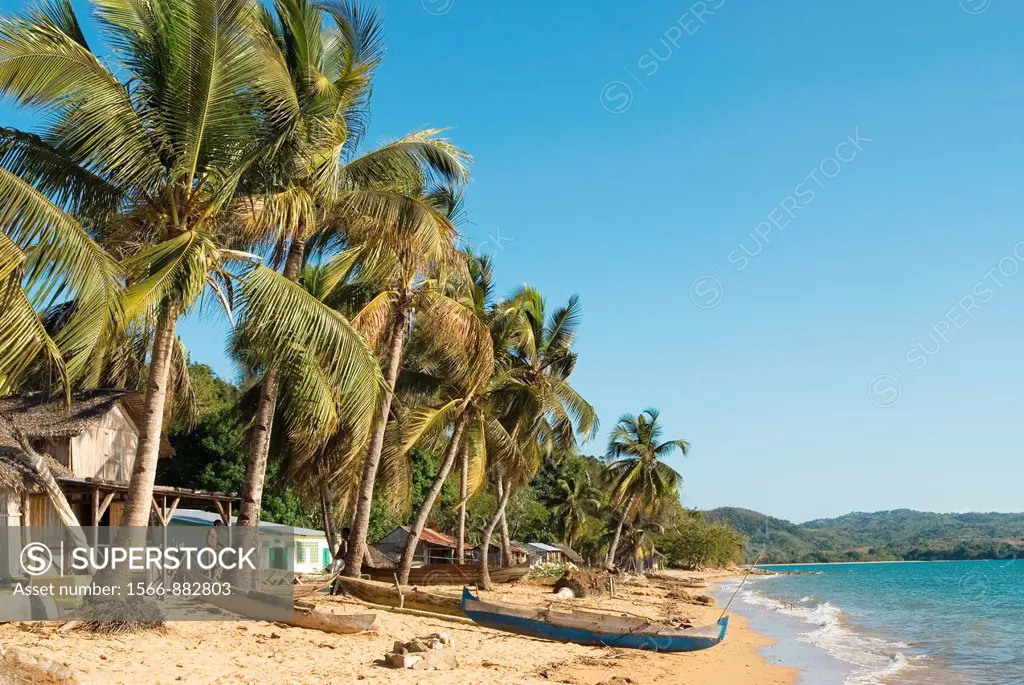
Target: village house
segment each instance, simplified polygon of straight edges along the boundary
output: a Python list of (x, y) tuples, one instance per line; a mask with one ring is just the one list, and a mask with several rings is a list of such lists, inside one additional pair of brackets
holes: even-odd
[(526, 545), (530, 557), (531, 563), (537, 562), (542, 563), (560, 563), (563, 559), (562, 551), (557, 547), (545, 543), (533, 542)]
[[(120, 520), (140, 437), (144, 404), (140, 393), (119, 389), (102, 389), (75, 393), (68, 408), (63, 396), (46, 397), (34, 394), (0, 397), (0, 414), (14, 422), (36, 451), (44, 455), (51, 471), (82, 526), (116, 525)], [(17, 439), (0, 428), (0, 527), (60, 526), (61, 520), (32, 470), (25, 464)], [(214, 507), (225, 522), (229, 520), (236, 495), (157, 485), (154, 489), (151, 522), (165, 526), (181, 501)], [(0, 580), (18, 577), (17, 560), (10, 560), (9, 550), (0, 550)], [(173, 455), (171, 444), (163, 436), (160, 446), (161, 459)], [(22, 530), (24, 536), (32, 536), (29, 530)]]
[[(427, 564), (447, 564), (454, 563), (457, 546), (454, 538), (429, 528), (424, 528), (421, 534), (414, 553), (414, 566), (419, 566)], [(389, 559), (396, 563), (400, 560), (410, 533), (406, 526), (399, 526), (377, 543), (375, 547)], [(469, 551), (473, 548), (466, 543), (464, 550)]]
[[(320, 530), (288, 526), (274, 522), (260, 521), (258, 527), (261, 537), (261, 568), (287, 570), (291, 562), (294, 573), (307, 574), (320, 574), (331, 565), (332, 555), (325, 533)], [(172, 514), (171, 523), (175, 525), (212, 526), (221, 518), (216, 513), (194, 509), (178, 509)], [(232, 517), (230, 525), (235, 525), (238, 517)]]
[[(514, 566), (526, 563), (528, 559), (528, 550), (521, 542), (511, 541), (509, 553), (510, 555), (510, 565)], [(500, 543), (492, 540), (488, 555), (488, 567), (494, 567), (501, 566), (502, 554)], [(466, 559), (472, 563), (479, 563), (481, 558), (482, 544), (473, 548), (471, 555)]]
[(553, 543), (552, 545), (561, 551), (563, 560), (578, 566), (584, 566), (584, 561), (583, 557), (568, 545), (563, 543)]

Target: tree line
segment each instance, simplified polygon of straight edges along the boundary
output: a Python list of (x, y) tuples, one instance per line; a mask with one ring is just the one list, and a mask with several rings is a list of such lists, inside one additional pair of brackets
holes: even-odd
[[(177, 429), (182, 440), (208, 429), (204, 450), (245, 444), (238, 527), (254, 527), (270, 500), (299, 516), (303, 502), (316, 501), (333, 544), (345, 522), (350, 530), (345, 574), (359, 576), (373, 523), (389, 512), (412, 512), (410, 540), (401, 559), (399, 577), (407, 578), (416, 542), (452, 475), (458, 473), (454, 531), (460, 543), (477, 532), (468, 524), (474, 494), (488, 492), (495, 502), (477, 530), (485, 547), (496, 534), (508, 548), (510, 502), (517, 502), (543, 468), (573, 456), (599, 430), (595, 410), (571, 385), (581, 304), (577, 295), (555, 307), (527, 284), (500, 298), (495, 292), (491, 259), (458, 247), (472, 157), (438, 129), (419, 130), (368, 151), (364, 144), (374, 78), (385, 52), (378, 12), (352, 0), (276, 0), (270, 7), (251, 0), (104, 0), (91, 8), (105, 44), (93, 49), (69, 0), (51, 0), (0, 20), (0, 94), (36, 115), (40, 130), (0, 129), (0, 281), (0, 392), (71, 392), (88, 387), (139, 387), (146, 399), (140, 439), (121, 526), (148, 524), (161, 436)], [(603, 467), (607, 531), (603, 562), (613, 564), (663, 533), (657, 518), (666, 501), (677, 502), (678, 475), (662, 459), (688, 447), (682, 440), (661, 441), (657, 411), (624, 416), (613, 430)], [(230, 352), (245, 380), (216, 430), (198, 417), (195, 384), (177, 328), (183, 317), (219, 306), (231, 323)], [(593, 498), (582, 480), (559, 479), (561, 532), (573, 540), (585, 534)], [(429, 482), (413, 508), (415, 475)], [(490, 586), (485, 554), (480, 583)], [(415, 454), (432, 455), (426, 471)]]

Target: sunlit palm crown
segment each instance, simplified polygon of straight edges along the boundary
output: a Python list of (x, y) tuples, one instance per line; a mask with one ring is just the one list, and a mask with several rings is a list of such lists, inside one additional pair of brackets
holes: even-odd
[(495, 305), (499, 321), (509, 345), (509, 374), (516, 387), (505, 395), (507, 406), (505, 412), (510, 428), (518, 437), (534, 471), (542, 459), (558, 453), (574, 452), (578, 447), (577, 434), (584, 440), (594, 437), (599, 427), (595, 409), (568, 383), (577, 359), (572, 348), (581, 315), (579, 297), (573, 296), (566, 305), (555, 310), (548, 317), (544, 300), (537, 290), (524, 285), (508, 299)]
[(677, 450), (686, 455), (690, 445), (684, 440), (670, 440), (661, 442), (663, 430), (659, 422), (659, 412), (654, 409), (647, 409), (638, 416), (628, 414), (621, 417), (610, 435), (606, 458), (610, 463), (607, 468), (613, 485), (612, 501), (620, 505), (634, 497), (644, 508), (655, 508), (665, 497), (676, 495), (681, 476), (662, 460)]

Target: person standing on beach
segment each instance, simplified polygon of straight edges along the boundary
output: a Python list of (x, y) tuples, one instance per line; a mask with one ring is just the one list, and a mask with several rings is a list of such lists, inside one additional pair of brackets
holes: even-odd
[[(348, 551), (348, 540), (350, 533), (350, 529), (346, 527), (342, 531), (341, 539), (334, 554), (333, 561), (330, 573), (337, 575), (344, 569), (345, 563), (345, 557)], [(335, 579), (330, 595), (338, 595), (341, 591), (341, 585), (340, 580)]]
[[(218, 553), (222, 546), (219, 527), (223, 526), (223, 522), (219, 519), (214, 521), (213, 525), (208, 532), (206, 544), (208, 548), (212, 549)], [(211, 576), (215, 579), (219, 578), (221, 571), (220, 566), (215, 566), (211, 571)]]

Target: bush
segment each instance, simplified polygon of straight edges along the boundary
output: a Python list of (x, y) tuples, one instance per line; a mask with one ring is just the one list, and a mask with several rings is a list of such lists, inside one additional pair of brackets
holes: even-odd
[(742, 559), (742, 550), (744, 538), (726, 524), (716, 523), (708, 524), (699, 513), (694, 512), (669, 535), (661, 543), (661, 550), (666, 556), (666, 560), (669, 566), (694, 570), (709, 566), (716, 567), (739, 563)]

